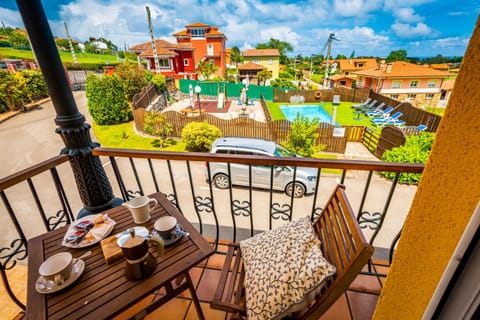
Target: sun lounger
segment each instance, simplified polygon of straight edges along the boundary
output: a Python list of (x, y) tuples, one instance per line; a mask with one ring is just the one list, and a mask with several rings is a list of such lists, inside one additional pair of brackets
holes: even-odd
[(396, 112), (395, 114), (389, 117), (383, 118), (373, 118), (372, 121), (376, 126), (380, 126), (391, 125), (400, 126), (405, 124), (405, 121), (398, 119), (404, 114), (400, 112)]
[(373, 109), (374, 107), (378, 102), (377, 100), (373, 100), (368, 103), (369, 104), (363, 105), (359, 105), (358, 107), (354, 106), (351, 106), (358, 111), (362, 111), (364, 110), (369, 111)]
[(335, 105), (339, 105), (340, 103), (340, 95), (334, 95), (333, 97), (332, 104)]
[(354, 104), (353, 103), (352, 108), (361, 108), (369, 104), (372, 100), (373, 99), (369, 97), (368, 99), (363, 102), (359, 104)]
[(372, 118), (382, 117), (384, 118), (390, 116), (390, 112), (394, 110), (394, 107), (390, 106), (385, 109), (386, 110), (372, 111), (366, 112), (366, 115)]
[(382, 111), (386, 104), (382, 102), (376, 107), (375, 108), (371, 107), (366, 107), (361, 109), (361, 110), (365, 115), (368, 112), (378, 112)]

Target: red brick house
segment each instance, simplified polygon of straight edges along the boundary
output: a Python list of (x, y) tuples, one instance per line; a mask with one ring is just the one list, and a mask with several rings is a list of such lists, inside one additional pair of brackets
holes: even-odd
[[(156, 40), (155, 44), (160, 66), (160, 73), (166, 76), (173, 75), (177, 79), (181, 78), (190, 79), (198, 79), (199, 73), (199, 67), (206, 61), (212, 62), (217, 69), (215, 74), (223, 76), (226, 74), (226, 38), (224, 34), (218, 31), (218, 27), (208, 25), (201, 23), (195, 23), (186, 26), (186, 29), (172, 34), (176, 38), (177, 44), (172, 43), (164, 40)], [(147, 64), (147, 69), (155, 73), (155, 64), (151, 41), (132, 46), (128, 48), (136, 53), (139, 61), (144, 60)]]
[[(154, 42), (159, 60), (159, 69), (161, 74), (165, 76), (174, 76), (176, 80), (177, 78), (197, 79), (197, 76), (194, 63), (194, 49), (187, 44), (176, 44), (163, 40), (158, 39)], [(144, 60), (147, 64), (147, 70), (150, 70), (155, 73), (155, 65), (152, 44), (151, 41), (132, 46), (128, 49), (135, 52), (139, 61)]]
[(198, 22), (192, 24), (186, 25), (184, 30), (174, 33), (173, 35), (176, 39), (178, 45), (188, 46), (194, 49), (193, 54), (194, 64), (196, 71), (205, 62), (212, 62), (217, 69), (215, 74), (226, 77), (226, 36), (218, 30), (218, 27)]

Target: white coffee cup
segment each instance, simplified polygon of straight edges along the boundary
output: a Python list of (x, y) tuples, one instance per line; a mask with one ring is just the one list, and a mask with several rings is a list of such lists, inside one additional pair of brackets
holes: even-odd
[(42, 263), (39, 269), (39, 274), (44, 278), (49, 281), (54, 281), (56, 285), (60, 285), (64, 283), (64, 281), (68, 279), (72, 271), (73, 263), (73, 258), (71, 253), (67, 252), (60, 252), (50, 257)]
[(163, 216), (155, 221), (154, 226), (155, 230), (157, 230), (159, 234), (162, 238), (166, 240), (170, 239), (175, 236), (175, 231), (177, 224), (177, 220), (175, 217), (171, 216)]
[(146, 196), (140, 196), (122, 204), (124, 206), (128, 208), (131, 213), (135, 223), (138, 224), (142, 224), (150, 220), (150, 212), (158, 205), (158, 201), (156, 199), (150, 198)]

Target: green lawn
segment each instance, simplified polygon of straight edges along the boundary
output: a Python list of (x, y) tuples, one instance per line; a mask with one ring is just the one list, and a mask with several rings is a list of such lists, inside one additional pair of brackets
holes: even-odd
[[(93, 63), (114, 64), (118, 62), (116, 56), (112, 55), (97, 54), (85, 53), (76, 53), (77, 61), (80, 63)], [(7, 47), (0, 47), (0, 57), (16, 59), (34, 60), (33, 52), (29, 50), (20, 50)], [(73, 62), (73, 60), (70, 52), (60, 51), (59, 52), (62, 62)]]
[(134, 132), (133, 127), (134, 121), (117, 125), (98, 125), (93, 122), (93, 127), (94, 135), (103, 147), (114, 148), (136, 149), (143, 150), (172, 151), (185, 151), (185, 144), (179, 140), (176, 145), (165, 148), (155, 148), (151, 143), (155, 138), (146, 137), (138, 135)]
[[(337, 107), (336, 120), (340, 125), (355, 126), (364, 126), (371, 127), (373, 126), (371, 122), (370, 118), (363, 114), (357, 115), (351, 107), (352, 102), (342, 102), (341, 104), (336, 106)], [(267, 102), (267, 106), (269, 109), (272, 116), (273, 120), (281, 120), (286, 119), (283, 113), (278, 106), (283, 105), (287, 105), (290, 103)], [(333, 106), (331, 102), (322, 102), (321, 105), (326, 112), (331, 116), (333, 111)], [(314, 105), (319, 103), (306, 103), (303, 105)], [(359, 120), (356, 119), (359, 117)]]

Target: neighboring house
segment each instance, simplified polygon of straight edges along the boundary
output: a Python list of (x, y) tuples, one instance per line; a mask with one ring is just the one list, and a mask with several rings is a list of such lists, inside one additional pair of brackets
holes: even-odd
[[(275, 79), (279, 77), (280, 63), (280, 54), (278, 49), (248, 49), (250, 50), (245, 50), (242, 54), (245, 65), (251, 63), (265, 67), (259, 71), (266, 69), (271, 72), (272, 79)], [(239, 70), (242, 65), (238, 65)]]
[(329, 77), (330, 83), (330, 87), (342, 87), (340, 86), (351, 88), (355, 80), (356, 83), (356, 78), (355, 76), (339, 74), (335, 74), (335, 75)]
[(430, 64), (430, 67), (437, 70), (445, 71), (449, 71), (449, 67), (448, 64), (444, 63), (439, 63), (441, 64)]
[(262, 65), (260, 65), (255, 63), (249, 62), (250, 63), (238, 64), (237, 67), (239, 74), (241, 80), (248, 78), (249, 83), (258, 85), (259, 83), (257, 76), (257, 74), (266, 68)]
[[(193, 79), (197, 79), (194, 60), (193, 48), (187, 44), (174, 44), (164, 40), (156, 39), (155, 44), (159, 62), (159, 70), (162, 75), (167, 76), (174, 76), (176, 80), (180, 78)], [(156, 70), (152, 45), (151, 41), (132, 46), (128, 49), (136, 53), (139, 63), (142, 61), (146, 61), (146, 68), (156, 74)]]
[(437, 106), (440, 107), (446, 107), (447, 104), (454, 87), (455, 81), (454, 79), (450, 79), (448, 80), (444, 80), (441, 87), (441, 93), (440, 100)]
[(369, 88), (376, 92), (400, 101), (408, 101), (419, 107), (430, 106), (436, 106), (441, 96), (441, 89), (444, 79), (450, 75), (448, 72), (436, 70), (426, 66), (422, 66), (402, 61), (398, 61), (390, 63), (382, 63), (375, 68), (351, 73), (357, 76), (357, 87), (364, 87)]
[(225, 77), (226, 75), (226, 36), (215, 26), (210, 26), (200, 22), (186, 25), (186, 29), (175, 33), (173, 35), (176, 39), (178, 45), (188, 46), (193, 48), (193, 61), (195, 64), (195, 70), (199, 69), (204, 62), (211, 62), (217, 69), (215, 74)]
[(351, 73), (359, 71), (374, 68), (378, 65), (377, 64), (376, 59), (372, 58), (353, 58), (351, 59), (338, 59), (333, 62), (337, 62), (337, 68), (340, 74), (346, 75), (350, 75)]

